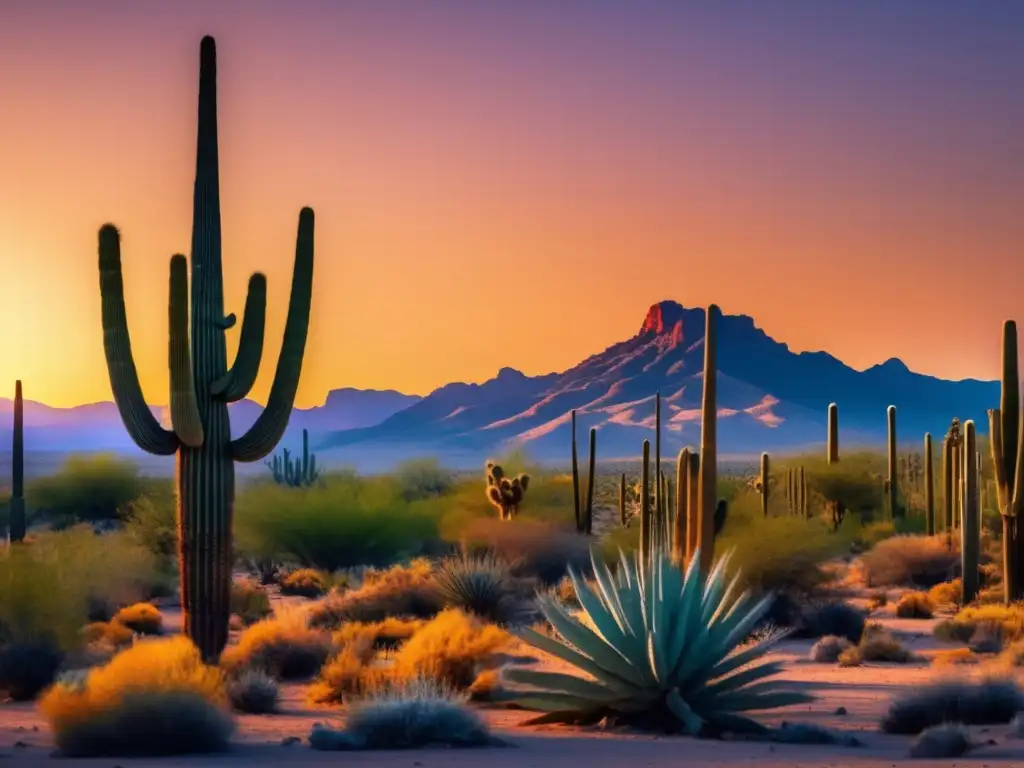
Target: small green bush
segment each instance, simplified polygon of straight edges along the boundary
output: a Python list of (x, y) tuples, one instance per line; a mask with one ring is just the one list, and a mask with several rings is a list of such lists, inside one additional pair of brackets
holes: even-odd
[(118, 519), (126, 513), (129, 504), (143, 494), (148, 484), (135, 463), (108, 453), (70, 456), (55, 474), (30, 480), (26, 487), (26, 501), (38, 516), (59, 523), (93, 522)]
[(401, 497), (410, 502), (444, 496), (453, 492), (455, 485), (455, 474), (442, 467), (438, 460), (433, 458), (410, 459), (400, 464), (394, 470), (393, 475), (397, 483)]

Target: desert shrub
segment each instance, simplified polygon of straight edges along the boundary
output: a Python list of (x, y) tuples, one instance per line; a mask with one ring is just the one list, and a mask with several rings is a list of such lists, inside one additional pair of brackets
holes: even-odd
[(33, 640), (23, 640), (10, 642), (0, 647), (0, 690), (14, 701), (31, 701), (55, 681), (65, 655), (51, 638), (40, 637)]
[(853, 643), (858, 643), (863, 635), (867, 617), (862, 611), (845, 602), (827, 602), (823, 604), (813, 603), (801, 612), (797, 635), (805, 637), (821, 637), (832, 635), (844, 638)]
[(147, 480), (142, 477), (136, 464), (111, 454), (71, 455), (54, 475), (32, 479), (26, 486), (26, 500), (37, 514), (59, 524), (70, 524), (83, 521), (91, 522), (117, 519), (125, 513), (130, 502), (138, 498), (147, 488)]
[(239, 676), (229, 681), (227, 689), (228, 697), (232, 707), (237, 712), (251, 714), (270, 714), (277, 711), (279, 696), (279, 687), (277, 681), (266, 673), (259, 670), (246, 670)]
[(973, 745), (965, 727), (959, 724), (948, 723), (934, 726), (923, 731), (911, 746), (910, 757), (917, 759), (949, 759), (962, 756), (972, 749)]
[(318, 571), (308, 568), (292, 571), (281, 580), (280, 587), (281, 594), (314, 598), (319, 597), (326, 593), (328, 586), (327, 579)]
[(957, 613), (953, 621), (971, 628), (971, 637), (981, 628), (988, 628), (999, 633), (1002, 639), (1008, 642), (1024, 639), (1024, 603), (1015, 603), (1010, 605), (992, 604), (976, 606), (968, 606)]
[(156, 635), (161, 633), (163, 629), (163, 615), (159, 610), (149, 603), (137, 603), (119, 610), (112, 619), (112, 623), (119, 624), (139, 634), (148, 635)]
[(870, 595), (869, 600), (869, 607), (872, 612), (887, 605), (888, 603), (888, 594), (883, 590), (877, 590)]
[(336, 647), (343, 648), (354, 642), (358, 642), (362, 638), (366, 638), (375, 650), (391, 651), (396, 649), (426, 624), (426, 620), (414, 619), (389, 618), (380, 622), (370, 623), (349, 622), (342, 625), (340, 629), (331, 636)]
[(83, 634), (87, 644), (99, 644), (118, 649), (131, 645), (134, 641), (135, 633), (132, 629), (123, 624), (114, 622), (92, 622), (83, 629)]
[(503, 623), (511, 617), (513, 609), (509, 592), (509, 574), (507, 566), (491, 555), (480, 557), (461, 556), (448, 558), (440, 564), (434, 575), (440, 597), (446, 606), (460, 609), (491, 622)]
[(848, 515), (854, 514), (869, 522), (884, 506), (885, 502), (883, 486), (879, 479), (882, 457), (866, 453), (847, 453), (838, 465), (829, 465), (820, 457), (800, 457), (800, 463), (805, 466), (808, 489), (812, 496), (818, 499), (842, 503)]
[(375, 657), (374, 637), (370, 634), (365, 632), (360, 634), (350, 632), (337, 652), (322, 668), (319, 675), (309, 688), (307, 695), (309, 700), (315, 704), (338, 704), (346, 702), (349, 698), (367, 694), (387, 684), (387, 673), (382, 669), (371, 665)]
[(744, 585), (754, 590), (805, 598), (818, 590), (828, 580), (821, 568), (822, 564), (847, 550), (850, 542), (842, 530), (834, 535), (816, 519), (809, 520), (795, 516), (761, 518), (758, 494), (744, 493), (731, 502), (725, 527), (715, 541), (716, 553), (731, 552), (730, 565), (733, 573), (739, 573)]
[(497, 744), (483, 720), (474, 712), (466, 707), (464, 698), (431, 681), (416, 681), (376, 693), (353, 704), (350, 709), (344, 731), (339, 731), (315, 725), (310, 737), (311, 748), (318, 750), (401, 749), (421, 748), (430, 746), (473, 747)]
[(840, 667), (857, 667), (862, 665), (863, 661), (862, 653), (860, 647), (851, 645), (840, 653), (837, 660)]
[(949, 580), (959, 564), (959, 554), (948, 550), (945, 536), (926, 537), (922, 536), (897, 536), (882, 541), (873, 549), (862, 556), (862, 562), (868, 586), (914, 586), (928, 588)]
[(246, 579), (233, 582), (231, 596), (231, 612), (239, 617), (244, 625), (249, 625), (267, 617), (273, 613), (268, 591), (261, 585), (251, 580)]
[(124, 515), (124, 531), (134, 541), (163, 560), (169, 561), (176, 556), (178, 543), (176, 511), (173, 489), (170, 484), (164, 489), (152, 489), (145, 494), (134, 499), (127, 504)]
[(948, 619), (937, 622), (933, 630), (933, 636), (938, 640), (942, 642), (968, 643), (973, 636), (976, 630), (976, 625), (971, 622), (967, 622), (955, 619)]
[(1006, 646), (1000, 655), (999, 660), (1005, 667), (1015, 668), (1024, 667), (1024, 640), (1018, 640)]
[(221, 656), (221, 665), (229, 671), (238, 674), (245, 670), (258, 670), (282, 681), (307, 679), (316, 674), (330, 654), (332, 648), (329, 636), (325, 632), (310, 628), (304, 616), (296, 611), (257, 622), (242, 632), (236, 645), (227, 648)]
[(448, 495), (452, 492), (455, 486), (455, 474), (442, 467), (437, 459), (429, 458), (406, 460), (395, 467), (393, 475), (403, 499), (410, 502)]
[(310, 615), (310, 626), (336, 629), (347, 621), (374, 623), (393, 617), (430, 618), (441, 610), (442, 604), (433, 576), (431, 563), (424, 560), (417, 560), (406, 566), (397, 566), (375, 574), (368, 571), (360, 588), (330, 597), (312, 608)]
[(881, 723), (884, 732), (896, 734), (917, 734), (931, 727), (949, 723), (960, 723), (966, 725), (988, 725), (1009, 723), (1024, 706), (1024, 695), (1013, 680), (986, 679), (977, 681), (967, 680), (941, 681), (919, 686), (895, 697)]
[(420, 678), (433, 680), (457, 690), (464, 690), (471, 686), (480, 671), (497, 663), (497, 656), (510, 646), (511, 638), (502, 630), (455, 609), (446, 609), (413, 634), (399, 649), (395, 655), (391, 676), (395, 681), (409, 681)]
[(937, 607), (948, 606), (956, 606), (960, 604), (962, 597), (962, 580), (958, 578), (950, 581), (939, 583), (929, 589), (927, 595), (932, 604)]
[(899, 618), (910, 619), (930, 619), (933, 615), (934, 607), (927, 593), (919, 592), (911, 592), (902, 596), (897, 605), (896, 610), (896, 615)]
[[(550, 524), (527, 519), (516, 519), (513, 526), (493, 518), (472, 520), (461, 530), (457, 532), (458, 539), (467, 555), (491, 556), (507, 564), (511, 575), (519, 577), (535, 577), (547, 586), (556, 584), (567, 574), (569, 567), (584, 575), (591, 570), (589, 541), (572, 530), (558, 528)], [(535, 490), (532, 484), (530, 494)]]
[(967, 665), (973, 665), (978, 663), (979, 658), (974, 652), (967, 648), (959, 648), (945, 651), (940, 651), (935, 654), (932, 659), (932, 665), (936, 667), (945, 667)]
[(64, 755), (72, 757), (134, 755), (165, 755), (221, 751), (226, 748), (234, 725), (227, 711), (223, 676), (219, 670), (203, 664), (197, 648), (184, 636), (142, 642), (118, 654), (106, 665), (92, 669), (83, 680), (60, 683), (49, 690), (40, 702), (40, 709), (53, 730), (58, 748)]
[(834, 663), (838, 662), (840, 654), (852, 645), (848, 639), (844, 637), (830, 635), (821, 638), (812, 646), (809, 656), (810, 660), (817, 663)]
[(295, 562), (303, 566), (329, 572), (358, 565), (385, 566), (426, 552), (437, 539), (438, 522), (442, 513), (441, 499), (406, 502), (394, 481), (386, 477), (361, 478), (349, 474), (329, 477), (324, 484), (302, 490), (267, 484), (252, 485), (240, 494), (236, 503), (236, 538), (240, 552), (250, 558), (275, 562)]
[(918, 660), (916, 656), (902, 645), (890, 632), (884, 631), (868, 632), (862, 637), (859, 648), (862, 661), (869, 662), (883, 662), (903, 664)]

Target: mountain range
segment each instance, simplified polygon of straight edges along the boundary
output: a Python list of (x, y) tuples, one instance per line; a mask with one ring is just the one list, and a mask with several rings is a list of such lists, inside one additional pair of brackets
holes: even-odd
[[(450, 383), (422, 398), (393, 391), (344, 389), (331, 391), (323, 406), (294, 410), (284, 442), (287, 447), (305, 427), (322, 462), (380, 470), (410, 456), (435, 455), (454, 466), (475, 467), (487, 456), (520, 447), (537, 460), (567, 461), (570, 438), (570, 410), (577, 410), (579, 438), (584, 446), (589, 428), (597, 428), (598, 456), (611, 459), (638, 456), (643, 440), (653, 436), (655, 392), (662, 396), (663, 455), (699, 443), (705, 312), (665, 300), (650, 307), (636, 334), (560, 373), (532, 377), (507, 367), (482, 384)], [(919, 445), (927, 430), (941, 440), (953, 416), (974, 419), (983, 432), (987, 427), (985, 411), (999, 403), (999, 382), (972, 380), (950, 381), (912, 372), (896, 358), (859, 372), (824, 352), (793, 353), (785, 344), (771, 338), (747, 315), (722, 315), (718, 323), (719, 452), (721, 456), (750, 457), (764, 450), (783, 452), (825, 444), (827, 404), (838, 403), (841, 449), (882, 444), (886, 429), (885, 408), (896, 405), (899, 443)], [(112, 402), (60, 409), (26, 401), (26, 442), (32, 449), (134, 451)], [(230, 408), (234, 433), (253, 423), (261, 405), (244, 400)], [(0, 416), (11, 411), (10, 401), (0, 400)]]

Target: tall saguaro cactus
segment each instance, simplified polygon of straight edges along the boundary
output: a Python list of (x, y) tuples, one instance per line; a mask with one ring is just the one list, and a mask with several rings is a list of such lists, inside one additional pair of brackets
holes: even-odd
[(713, 304), (707, 307), (704, 347), (703, 390), (702, 395), (700, 460), (698, 483), (699, 511), (697, 516), (698, 528), (697, 540), (700, 551), (701, 569), (705, 572), (709, 571), (713, 562), (714, 528), (715, 513), (718, 506), (717, 489), (717, 397), (716, 324), (719, 308)]
[(963, 480), (963, 514), (961, 528), (962, 589), (963, 604), (970, 604), (977, 596), (979, 584), (980, 544), (980, 530), (981, 520), (976, 453), (976, 435), (974, 421), (968, 420), (964, 426), (964, 454), (967, 458), (966, 465), (970, 468), (965, 472)]
[(1019, 522), (1024, 503), (1021, 487), (1024, 483), (1024, 453), (1021, 449), (1022, 434), (1024, 434), (1024, 412), (1020, 407), (1017, 332), (1015, 322), (1008, 319), (1004, 324), (1000, 408), (989, 410), (990, 442), (999, 510), (1002, 517), (1005, 600), (1009, 602), (1021, 599), (1024, 586), (1021, 572), (1024, 561), (1021, 550), (1024, 543)]
[(207, 36), (201, 42), (197, 148), (191, 253), (191, 307), (187, 261), (181, 254), (171, 257), (169, 315), (170, 429), (162, 428), (144, 401), (132, 353), (125, 312), (119, 233), (113, 225), (106, 225), (99, 231), (99, 266), (105, 353), (111, 386), (122, 419), (131, 438), (142, 450), (159, 455), (176, 455), (180, 577), (186, 631), (207, 660), (217, 659), (227, 640), (231, 589), (234, 462), (255, 462), (269, 456), (287, 427), (300, 376), (309, 322), (314, 256), (314, 213), (309, 207), (301, 209), (289, 306), (281, 350), (266, 407), (248, 431), (232, 440), (227, 405), (245, 398), (255, 381), (262, 355), (266, 302), (266, 278), (257, 272), (250, 278), (237, 356), (228, 369), (225, 332), (235, 324), (236, 316), (224, 314), (219, 183), (215, 41)]
[(652, 532), (652, 513), (650, 501), (650, 478), (649, 474), (650, 450), (650, 440), (644, 440), (643, 447), (641, 477), (640, 510), (641, 525), (640, 530), (640, 552), (643, 557), (650, 557), (653, 545)]
[(933, 455), (932, 436), (930, 433), (926, 433), (924, 437), (925, 472), (925, 502), (926, 524), (926, 535), (930, 536), (934, 536), (936, 532), (935, 521), (934, 488)]
[(596, 467), (596, 429), (590, 429), (589, 456), (589, 473), (586, 498), (581, 496), (580, 477), (578, 462), (578, 453), (576, 435), (576, 411), (572, 409), (571, 414), (572, 444), (572, 470), (574, 497), (574, 509), (577, 532), (590, 535), (592, 531), (593, 517), (593, 493)]
[(887, 487), (889, 514), (891, 518), (897, 517), (897, 492), (898, 480), (897, 459), (896, 408), (893, 404), (887, 407), (888, 478)]
[(663, 520), (665, 507), (668, 503), (663, 494), (664, 486), (662, 479), (661, 456), (661, 403), (660, 392), (656, 392), (655, 407), (655, 443), (654, 476), (656, 484), (655, 493), (655, 516), (659, 521)]
[(839, 438), (838, 415), (838, 407), (836, 403), (830, 403), (828, 407), (827, 450), (827, 464), (839, 463)]
[(769, 499), (770, 489), (769, 485), (770, 475), (770, 461), (768, 452), (762, 452), (760, 463), (759, 491), (761, 499), (761, 508), (763, 517), (767, 517), (769, 512)]
[(22, 382), (18, 380), (15, 385), (12, 446), (12, 486), (11, 497), (9, 501), (9, 536), (11, 543), (23, 542), (26, 530), (25, 504), (24, 497), (24, 435)]

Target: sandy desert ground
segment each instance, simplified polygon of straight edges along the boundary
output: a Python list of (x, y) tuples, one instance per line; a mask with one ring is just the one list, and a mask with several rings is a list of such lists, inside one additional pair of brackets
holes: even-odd
[[(780, 644), (772, 656), (787, 661), (783, 678), (817, 696), (814, 703), (777, 711), (761, 720), (776, 725), (784, 721), (814, 723), (853, 735), (863, 743), (860, 747), (809, 746), (730, 741), (709, 741), (557, 726), (522, 726), (532, 715), (520, 711), (492, 708), (481, 710), (497, 736), (510, 744), (508, 748), (331, 753), (312, 751), (305, 742), (314, 723), (341, 723), (341, 710), (311, 708), (304, 702), (303, 685), (285, 686), (281, 713), (271, 716), (239, 716), (233, 751), (222, 755), (152, 759), (105, 758), (73, 761), (77, 764), (112, 767), (125, 765), (162, 766), (243, 765), (247, 768), (300, 765), (329, 766), (423, 767), (556, 768), (577, 764), (593, 768), (659, 768), (663, 766), (765, 766), (820, 768), (865, 766), (884, 768), (903, 763), (924, 766), (971, 766), (1024, 765), (1024, 738), (1016, 738), (1009, 726), (976, 727), (971, 730), (979, 747), (964, 760), (912, 760), (907, 756), (912, 738), (879, 733), (878, 724), (893, 695), (934, 678), (937, 673), (927, 662), (942, 647), (930, 637), (935, 620), (896, 620), (889, 605), (871, 617), (902, 637), (906, 646), (925, 659), (916, 665), (870, 664), (855, 669), (812, 663), (807, 658), (812, 642), (791, 640)], [(33, 704), (0, 704), (0, 757), (3, 765), (46, 765), (68, 762), (55, 754), (52, 736)], [(180, 627), (180, 612), (165, 611), (166, 626), (171, 632)], [(536, 665), (554, 669), (555, 660), (541, 659)], [(977, 666), (961, 674), (979, 674)]]

